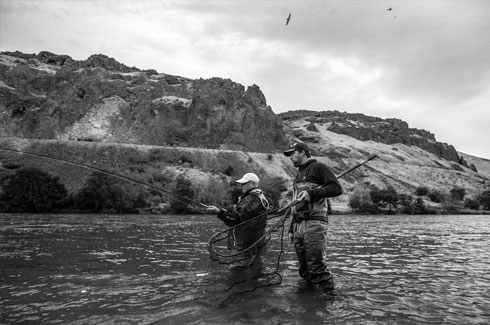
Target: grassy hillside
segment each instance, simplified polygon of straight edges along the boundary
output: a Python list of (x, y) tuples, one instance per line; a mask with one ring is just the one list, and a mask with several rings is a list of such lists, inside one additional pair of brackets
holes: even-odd
[[(281, 153), (263, 153), (191, 148), (71, 141), (49, 140), (33, 140), (14, 138), (7, 138), (0, 141), (0, 147), (13, 149), (40, 154), (106, 170), (144, 182), (163, 186), (180, 175), (184, 175), (191, 180), (199, 197), (206, 188), (206, 184), (212, 180), (226, 187), (246, 172), (255, 172), (263, 180), (281, 177), (289, 189), (296, 171), (289, 159)], [(490, 177), (445, 160), (440, 159), (416, 147), (409, 147), (401, 144), (387, 145), (369, 141), (363, 142), (350, 137), (331, 132), (319, 126), (318, 132), (306, 130), (307, 121), (294, 121), (290, 126), (310, 139), (310, 145), (316, 159), (329, 165), (338, 174), (363, 160), (371, 153), (376, 153), (379, 157), (341, 179), (345, 194), (331, 201), (335, 211), (348, 211), (349, 196), (358, 187), (373, 184), (381, 188), (392, 186), (400, 193), (414, 195), (416, 187), (423, 186), (449, 192), (455, 185), (465, 188), (468, 197), (472, 197), (487, 189), (490, 183)], [(85, 167), (57, 160), (10, 152), (0, 151), (1, 170), (3, 174), (10, 172), (12, 167), (18, 165), (37, 167), (59, 177), (71, 193), (81, 188), (93, 170)], [(484, 160), (481, 165), (486, 166)]]

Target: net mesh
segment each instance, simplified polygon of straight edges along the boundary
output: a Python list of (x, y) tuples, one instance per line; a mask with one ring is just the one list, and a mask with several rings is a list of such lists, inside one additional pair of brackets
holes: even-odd
[[(285, 240), (285, 222), (289, 215), (289, 206), (263, 214), (221, 231), (212, 236), (207, 244), (210, 255), (210, 272), (202, 278), (196, 298), (217, 307), (221, 307), (231, 302), (235, 302), (245, 298), (250, 294), (260, 288), (276, 285), (282, 283), (281, 268), (283, 264)], [(233, 249), (230, 243), (237, 232), (252, 227), (258, 223), (262, 223), (264, 218), (267, 222), (264, 235), (256, 240), (250, 245), (240, 250)]]

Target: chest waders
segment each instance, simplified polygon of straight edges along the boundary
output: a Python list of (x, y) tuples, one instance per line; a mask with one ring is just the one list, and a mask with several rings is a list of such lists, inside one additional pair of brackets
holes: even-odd
[[(320, 220), (328, 222), (327, 211), (327, 198), (314, 199), (312, 198), (309, 202), (304, 201), (292, 207), (293, 218), (293, 222), (300, 222), (304, 220)], [(301, 192), (316, 189), (322, 187), (317, 184), (309, 182), (302, 182), (294, 184), (293, 189), (293, 200), (296, 200)]]
[[(334, 289), (333, 277), (328, 269), (325, 261), (327, 254), (327, 242), (328, 218), (327, 214), (328, 210), (328, 198), (319, 198), (321, 199), (310, 198), (310, 201), (304, 201), (292, 207), (293, 219), (293, 227), (294, 243), (297, 256), (299, 263), (299, 275), (308, 282), (318, 285), (325, 293)], [(293, 185), (293, 200), (297, 199), (301, 192), (319, 188), (320, 185), (310, 182), (300, 182)]]

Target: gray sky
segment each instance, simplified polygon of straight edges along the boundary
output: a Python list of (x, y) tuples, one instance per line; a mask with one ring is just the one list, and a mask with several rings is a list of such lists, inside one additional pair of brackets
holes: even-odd
[[(386, 118), (400, 118), (414, 128), (425, 129), (435, 134), (437, 140), (454, 145), (457, 150), (480, 157), (490, 158), (490, 108), (490, 0), (385, 0), (301, 1), (271, 0), (242, 1), (238, 0), (150, 1), (68, 0), (64, 1), (0, 0), (0, 51), (21, 51), (27, 53), (37, 53), (44, 50), (82, 60), (96, 53), (105, 54), (127, 65), (196, 79), (215, 77), (228, 78), (245, 86), (258, 85), (265, 95), (268, 103), (276, 113), (299, 109), (344, 111)], [(285, 25), (289, 12), (292, 16), (289, 25)]]

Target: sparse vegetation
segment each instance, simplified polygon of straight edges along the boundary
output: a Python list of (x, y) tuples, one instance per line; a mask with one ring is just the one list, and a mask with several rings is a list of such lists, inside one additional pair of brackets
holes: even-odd
[[(233, 186), (233, 181), (247, 172), (254, 172), (260, 175), (262, 188), (274, 208), (280, 200), (291, 199), (290, 188), (282, 185), (292, 179), (272, 178), (268, 174), (271, 168), (289, 166), (284, 171), (293, 176), (294, 169), (284, 157), (268, 153), (262, 154), (262, 159), (254, 160), (251, 155), (224, 150), (216, 152), (198, 151), (192, 148), (123, 146), (94, 143), (65, 143), (61, 141), (53, 142), (34, 140), (27, 151), (36, 152), (55, 157), (62, 157), (96, 167), (108, 170), (173, 192), (177, 187), (177, 178), (180, 174), (186, 179), (196, 201), (223, 207), (230, 206), (241, 193), (240, 188)], [(481, 213), (490, 206), (485, 200), (487, 193), (475, 193), (474, 181), (468, 183), (468, 177), (474, 177), (464, 172), (457, 172), (450, 168), (434, 168), (425, 183), (409, 193), (398, 184), (401, 194), (384, 184), (390, 184), (389, 180), (378, 181), (371, 176), (376, 177), (376, 171), (370, 171), (368, 163), (367, 170), (360, 169), (342, 180), (350, 185), (366, 177), (362, 182), (386, 186), (379, 188), (367, 185), (358, 187), (349, 197), (348, 205), (355, 213), (404, 213), (408, 214), (445, 213)], [(70, 194), (54, 206), (49, 211), (124, 213), (129, 212), (178, 213), (197, 213), (195, 206), (187, 206), (182, 209), (171, 207), (170, 195), (157, 190), (148, 190), (123, 180), (113, 179), (107, 187), (107, 192), (114, 191), (114, 195), (98, 195), (99, 207), (89, 206), (80, 193), (88, 184), (87, 179), (92, 171), (51, 161), (39, 160), (27, 156), (1, 155), (0, 160), (1, 184), (11, 175), (25, 166), (39, 166), (44, 170), (54, 170), (60, 178), (59, 182), (63, 181)], [(333, 161), (334, 171), (339, 172), (348, 168), (349, 162), (339, 164), (339, 160), (367, 153), (365, 149), (343, 148), (329, 147), (324, 158)], [(487, 188), (483, 175), (476, 178), (480, 187)], [(7, 202), (3, 201), (0, 209), (6, 212)], [(319, 152), (324, 153), (313, 146), (318, 152), (313, 156), (320, 156)], [(364, 196), (358, 194), (364, 186)], [(123, 197), (125, 202), (121, 202), (115, 197)], [(342, 214), (350, 211), (342, 207)], [(459, 184), (451, 188), (446, 184)]]

